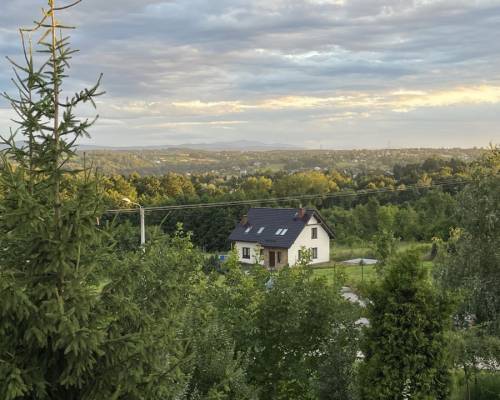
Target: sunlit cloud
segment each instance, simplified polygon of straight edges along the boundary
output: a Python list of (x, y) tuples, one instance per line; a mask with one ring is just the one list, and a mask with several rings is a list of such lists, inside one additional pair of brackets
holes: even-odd
[(464, 87), (427, 93), (425, 92), (418, 92), (414, 93), (410, 92), (398, 94), (394, 95), (401, 97), (395, 103), (395, 111), (408, 111), (419, 108), (426, 107), (443, 107), (464, 104), (493, 104), (500, 103), (500, 86), (490, 86), (482, 85), (473, 87)]
[[(261, 110), (270, 112), (280, 110), (299, 110), (364, 108), (372, 111), (381, 110), (390, 110), (398, 112), (430, 107), (444, 107), (468, 104), (491, 104), (500, 103), (500, 86), (477, 85), (479, 86), (462, 87), (440, 90), (409, 90), (401, 89), (387, 93), (347, 93), (337, 96), (288, 96), (265, 99), (249, 103), (241, 101), (218, 101), (204, 102), (200, 100), (177, 102), (170, 103), (173, 107), (180, 108), (190, 112), (207, 111), (219, 114), (229, 114), (255, 110)], [(129, 109), (136, 111), (136, 105), (122, 107), (125, 111)], [(346, 112), (346, 116), (351, 117), (358, 114)], [(150, 109), (150, 105), (144, 103), (144, 110)], [(163, 105), (163, 109), (168, 109), (168, 105)]]
[[(78, 26), (72, 39), (81, 52), (74, 57), (67, 91), (80, 90), (102, 72), (105, 95), (99, 98), (98, 111), (101, 117), (91, 131), (94, 143), (115, 145), (118, 139), (122, 145), (182, 143), (185, 139), (205, 141), (252, 139), (267, 142), (302, 143), (307, 136), (311, 147), (315, 144), (353, 146), (376, 146), (389, 141), (403, 146), (420, 144), (426, 134), (425, 145), (483, 145), (490, 141), (499, 142), (500, 116), (495, 107), (500, 103), (500, 23), (500, 2), (496, 0), (185, 0), (85, 0), (73, 11), (64, 12), (64, 22)], [(0, 19), (0, 56), (9, 55), (22, 62), (21, 47), (17, 40), (19, 26), (28, 26), (37, 15), (41, 0), (2, 0)], [(0, 63), (0, 91), (17, 92), (10, 81), (12, 73), (7, 62)], [(0, 110), (0, 132), (8, 132), (12, 112)], [(94, 110), (83, 110), (83, 115), (93, 115)], [(0, 107), (8, 106), (0, 99)]]
[(172, 102), (172, 106), (182, 110), (188, 110), (194, 113), (209, 114), (234, 113), (241, 112), (246, 107), (238, 101), (223, 101), (207, 102), (203, 102), (199, 100), (194, 100), (192, 101), (186, 101)]

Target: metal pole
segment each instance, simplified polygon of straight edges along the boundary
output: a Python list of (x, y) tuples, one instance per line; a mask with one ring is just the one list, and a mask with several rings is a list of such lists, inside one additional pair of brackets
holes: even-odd
[(141, 205), (139, 209), (140, 213), (140, 222), (141, 240), (141, 246), (144, 246), (146, 241), (145, 234), (145, 211), (143, 207)]

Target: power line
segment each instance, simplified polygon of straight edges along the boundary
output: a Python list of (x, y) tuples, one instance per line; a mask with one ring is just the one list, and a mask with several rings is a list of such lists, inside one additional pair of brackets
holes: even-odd
[[(418, 189), (425, 189), (449, 186), (454, 185), (461, 185), (469, 183), (471, 180), (449, 180), (449, 181), (428, 185), (416, 184), (403, 187), (395, 188), (368, 189), (356, 192), (321, 194), (302, 195), (262, 199), (242, 200), (208, 203), (174, 205), (153, 207), (144, 207), (145, 212), (167, 211), (193, 209), (212, 208), (226, 207), (246, 205), (261, 204), (299, 200), (328, 199), (335, 198), (354, 197), (382, 193), (388, 193), (403, 192)], [(136, 213), (138, 209), (131, 208), (127, 209), (115, 209), (105, 211), (105, 214)]]

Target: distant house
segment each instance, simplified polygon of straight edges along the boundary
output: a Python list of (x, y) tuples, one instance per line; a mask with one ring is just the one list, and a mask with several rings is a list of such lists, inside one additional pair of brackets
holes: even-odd
[(251, 264), (259, 262), (268, 267), (273, 268), (296, 264), (300, 257), (300, 253), (304, 248), (309, 249), (312, 258), (311, 263), (316, 264), (330, 261), (330, 241), (334, 236), (332, 229), (328, 226), (317, 210), (300, 208), (251, 208), (248, 213), (232, 232), (229, 238), (238, 252), (240, 262)]

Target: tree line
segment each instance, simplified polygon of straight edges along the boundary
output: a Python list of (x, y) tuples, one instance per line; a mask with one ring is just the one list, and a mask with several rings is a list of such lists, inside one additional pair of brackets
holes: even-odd
[[(390, 175), (373, 173), (361, 174), (335, 171), (305, 171), (294, 173), (279, 172), (241, 177), (222, 177), (214, 174), (186, 175), (171, 173), (160, 176), (141, 176), (136, 173), (128, 176), (116, 175), (103, 177), (103, 195), (106, 206), (111, 209), (129, 206), (122, 199), (127, 198), (144, 206), (153, 206), (209, 203), (225, 201), (266, 200), (264, 206), (297, 207), (301, 204), (319, 209), (336, 232), (337, 243), (350, 245), (370, 241), (379, 231), (388, 230), (404, 241), (431, 241), (433, 237), (447, 238), (450, 230), (456, 223), (456, 194), (460, 192), (464, 183), (471, 178), (471, 170), (477, 162), (467, 164), (456, 160), (447, 161), (430, 159), (418, 164), (402, 166), (396, 165)], [(186, 230), (193, 232), (193, 240), (199, 246), (209, 251), (221, 251), (229, 248), (227, 237), (234, 226), (248, 210), (248, 206), (233, 206), (225, 208), (178, 210), (169, 213), (163, 212), (148, 214), (148, 225), (161, 225), (167, 233), (173, 233), (178, 223), (183, 223)], [(339, 193), (340, 197), (326, 197), (304, 202), (296, 200), (286, 201), (268, 201), (277, 198), (306, 195), (330, 196)], [(369, 193), (373, 189), (403, 189), (416, 185), (414, 189), (382, 193)], [(121, 215), (119, 219), (137, 225), (137, 218)], [(441, 188), (432, 184), (449, 183)]]
[[(130, 248), (123, 242), (122, 225), (98, 223), (106, 209), (105, 182), (88, 167), (81, 170), (66, 167), (75, 154), (74, 140), (86, 135), (93, 122), (75, 117), (76, 106), (96, 100), (99, 84), (64, 100), (61, 89), (72, 53), (67, 37), (55, 33), (66, 28), (56, 17), (64, 9), (51, 0), (36, 28), (46, 61), (36, 65), (27, 40), (25, 48), (25, 65), (15, 64), (18, 97), (7, 96), (20, 118), (16, 133), (5, 139), (6, 150), (1, 153), (0, 200), (0, 398), (8, 400), (29, 399), (173, 399), (206, 400), (231, 399), (448, 399), (452, 393), (452, 378), (461, 370), (467, 385), (467, 395), (495, 395), (495, 387), (474, 386), (488, 370), (493, 374), (500, 359), (499, 247), (500, 233), (500, 150), (494, 147), (474, 169), (468, 186), (456, 195), (458, 223), (447, 239), (440, 242), (436, 269), (430, 275), (414, 251), (391, 255), (379, 273), (379, 279), (365, 288), (366, 309), (346, 300), (339, 293), (345, 277), (337, 270), (332, 283), (314, 273), (304, 258), (298, 265), (273, 272), (258, 265), (245, 272), (232, 252), (223, 272), (206, 269), (206, 256), (179, 225), (170, 236), (155, 227), (145, 248)], [(359, 324), (363, 315), (370, 323), (365, 328)], [(16, 136), (25, 139), (19, 146)]]

